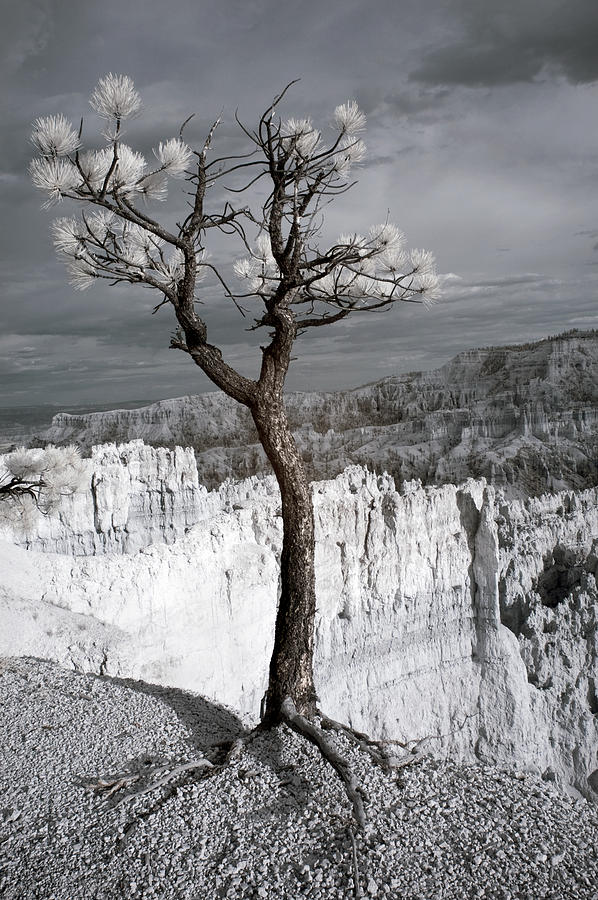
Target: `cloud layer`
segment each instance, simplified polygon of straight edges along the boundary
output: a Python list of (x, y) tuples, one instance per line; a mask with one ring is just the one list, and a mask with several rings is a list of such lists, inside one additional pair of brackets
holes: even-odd
[[(336, 104), (355, 97), (368, 114), (368, 157), (354, 189), (327, 209), (322, 240), (334, 240), (340, 232), (361, 231), (389, 216), (406, 232), (410, 246), (432, 248), (447, 279), (444, 300), (430, 311), (407, 305), (313, 333), (299, 342), (288, 386), (303, 389), (350, 387), (396, 371), (436, 366), (466, 347), (531, 339), (572, 327), (596, 327), (597, 240), (598, 70), (598, 7), (593, 0), (509, 0), (493, 6), (471, 0), (373, 1), (366, 8), (360, 0), (282, 4), (269, 0), (176, 0), (167, 8), (156, 0), (83, 4), (70, 0), (22, 0), (7, 9), (0, 44), (2, 75), (1, 233), (0, 376), (4, 392), (0, 405), (149, 400), (212, 388), (188, 359), (167, 349), (174, 320), (168, 309), (150, 315), (157, 299), (144, 290), (100, 287), (75, 295), (52, 250), (48, 227), (52, 217), (72, 210), (44, 211), (26, 176), (31, 121), (37, 116), (63, 112), (75, 122), (85, 115), (84, 135), (94, 146), (100, 140), (87, 99), (98, 78), (109, 71), (131, 74), (143, 97), (145, 114), (129, 126), (129, 142), (143, 151), (174, 135), (188, 113), (197, 112), (185, 135), (199, 144), (216, 115), (223, 113), (215, 147), (218, 153), (242, 151), (243, 139), (234, 122), (235, 108), (249, 125), (287, 81), (300, 77), (281, 113), (326, 123)], [(207, 285), (203, 310), (213, 340), (222, 345), (226, 358), (251, 376), (257, 373), (261, 335), (248, 334), (245, 323), (212, 283)], [(209, 249), (227, 272), (241, 249), (220, 238)], [(173, 220), (185, 210), (185, 197), (158, 211)]]

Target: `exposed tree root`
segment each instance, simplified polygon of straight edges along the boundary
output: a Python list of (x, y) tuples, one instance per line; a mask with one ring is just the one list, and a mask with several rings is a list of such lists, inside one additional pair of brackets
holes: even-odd
[(107, 777), (101, 777), (94, 780), (81, 782), (82, 786), (92, 789), (106, 801), (121, 790), (125, 790), (137, 782), (152, 779), (141, 789), (124, 794), (117, 802), (111, 805), (113, 809), (163, 787), (182, 775), (193, 772), (203, 772), (204, 776), (213, 775), (222, 770), (228, 765), (238, 759), (245, 748), (263, 729), (262, 724), (229, 742), (216, 745), (216, 749), (225, 750), (223, 761), (213, 761), (204, 757), (174, 766), (163, 765), (153, 768), (147, 768)]
[(169, 771), (160, 779), (151, 783), (139, 791), (127, 794), (120, 799), (115, 805), (116, 808), (121, 805), (160, 788), (168, 783), (181, 774), (186, 772), (210, 769), (214, 769), (214, 765), (208, 760), (203, 758), (180, 765)]
[[(366, 753), (372, 758), (374, 762), (386, 771), (412, 764), (422, 758), (424, 754), (420, 751), (420, 747), (430, 738), (426, 737), (413, 742), (404, 742), (392, 739), (382, 741), (370, 738), (367, 734), (355, 730), (318, 712), (321, 720), (321, 725), (323, 729), (335, 731), (344, 735), (357, 746), (361, 751)], [(387, 749), (392, 746), (398, 746), (410, 752), (404, 757), (397, 757)]]
[[(352, 742), (363, 752), (367, 753), (375, 763), (385, 771), (395, 770), (417, 762), (423, 758), (422, 746), (429, 738), (425, 737), (416, 741), (404, 742), (396, 740), (374, 740), (364, 733), (355, 730), (319, 712), (320, 726), (298, 712), (292, 699), (287, 697), (282, 704), (280, 709), (282, 721), (289, 727), (316, 746), (325, 760), (332, 766), (343, 784), (346, 794), (352, 805), (354, 819), (360, 830), (364, 830), (367, 823), (367, 817), (365, 809), (368, 799), (366, 792), (359, 783), (348, 762), (325, 735), (325, 729), (342, 734)], [(261, 722), (256, 728), (240, 736), (227, 746), (227, 750), (222, 767), (239, 758), (246, 746), (258, 735), (267, 729)], [(388, 747), (397, 746), (409, 751), (405, 756), (399, 757), (390, 752)], [(355, 835), (351, 831), (353, 844)]]
[(111, 796), (120, 790), (127, 787), (140, 779), (140, 773), (132, 773), (125, 775), (121, 775), (110, 778), (98, 778), (97, 780), (89, 782), (84, 782), (83, 786), (91, 789), (96, 793), (102, 795), (105, 800), (109, 799)]
[(352, 864), (353, 878), (354, 896), (355, 900), (359, 900), (362, 896), (359, 868), (358, 865), (358, 858), (356, 841), (353, 828), (349, 827), (349, 833), (352, 849)]
[(364, 799), (367, 803), (367, 795), (358, 782), (347, 761), (339, 753), (320, 728), (298, 713), (291, 698), (286, 698), (281, 707), (281, 713), (285, 722), (294, 730), (317, 746), (322, 755), (336, 771), (344, 786), (348, 797), (352, 804), (354, 817), (360, 829), (365, 829), (366, 823), (366, 816), (364, 806)]
[(239, 758), (246, 747), (260, 734), (266, 730), (265, 726), (260, 722), (257, 726), (234, 739), (232, 742), (226, 742), (220, 745), (222, 747), (226, 749), (224, 760), (221, 765), (224, 766), (235, 761)]
[(91, 789), (106, 801), (118, 792), (129, 787), (139, 781), (151, 777), (155, 779), (141, 789), (125, 794), (110, 808), (116, 808), (121, 805), (160, 788), (172, 781), (183, 773), (200, 770), (214, 770), (218, 768), (207, 759), (202, 758), (170, 768), (167, 766), (162, 766), (152, 769), (121, 774), (108, 778), (102, 777), (90, 782), (83, 782), (83, 786)]
[[(326, 736), (325, 731), (332, 731), (343, 735), (371, 758), (373, 762), (387, 772), (418, 762), (424, 755), (420, 747), (433, 735), (415, 741), (403, 742), (396, 740), (376, 740), (333, 719), (318, 711), (319, 725), (298, 712), (292, 699), (288, 696), (280, 707), (280, 718), (283, 723), (316, 746), (325, 760), (332, 766), (341, 781), (352, 806), (354, 820), (360, 830), (366, 829), (367, 819), (365, 808), (368, 801), (367, 794), (356, 777), (349, 763)], [(108, 800), (121, 790), (126, 790), (140, 780), (154, 779), (141, 788), (124, 794), (112, 807), (117, 807), (162, 788), (184, 774), (201, 771), (204, 777), (216, 774), (238, 759), (249, 744), (268, 728), (262, 722), (254, 728), (237, 737), (231, 742), (224, 742), (214, 747), (220, 752), (211, 760), (204, 757), (172, 767), (163, 765), (152, 770), (122, 773), (108, 778), (101, 778), (84, 784)], [(406, 755), (399, 758), (388, 749), (396, 745), (408, 751)], [(354, 869), (355, 891), (359, 890), (359, 873)], [(355, 856), (355, 835), (351, 829), (351, 838)]]

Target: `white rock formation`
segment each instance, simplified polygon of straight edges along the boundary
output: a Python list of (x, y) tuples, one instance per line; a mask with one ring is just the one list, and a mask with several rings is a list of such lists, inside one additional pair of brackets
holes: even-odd
[[(480, 759), (531, 768), (591, 796), (598, 783), (598, 672), (596, 567), (597, 489), (508, 504), (481, 480), (429, 489), (407, 482), (398, 492), (392, 479), (352, 467), (333, 481), (314, 484), (317, 542), (316, 681), (323, 710), (375, 735), (414, 741), (432, 735), (431, 748), (467, 760)], [(133, 445), (100, 449), (95, 454), (95, 500), (80, 498), (71, 550), (91, 549), (94, 557), (39, 552), (52, 544), (48, 522), (27, 550), (6, 541), (0, 545), (0, 654), (43, 656), (74, 667), (188, 688), (256, 716), (265, 686), (276, 605), (281, 524), (278, 493), (272, 478), (224, 485), (218, 492), (206, 493), (186, 473), (192, 457)], [(162, 531), (144, 516), (152, 502), (162, 515)], [(144, 477), (153, 500), (131, 502), (132, 496), (143, 493)], [(131, 533), (139, 551), (122, 553)], [(59, 539), (67, 550), (68, 535), (62, 524)], [(173, 495), (167, 510), (164, 506), (169, 484)], [(159, 535), (176, 541), (151, 544)]]
[(56, 515), (38, 518), (35, 535), (12, 535), (13, 539), (24, 546), (31, 546), (46, 552), (87, 555), (105, 552), (132, 552), (156, 541), (170, 543), (183, 533), (187, 527), (212, 511), (213, 505), (206, 488), (199, 484), (193, 450), (178, 447), (173, 450), (148, 448), (138, 439), (125, 445), (105, 445), (93, 448), (88, 466), (88, 489), (65, 497)]
[[(574, 332), (528, 345), (466, 351), (436, 371), (396, 375), (354, 390), (325, 393), (293, 393), (286, 396), (289, 414), (300, 448), (314, 478), (332, 478), (350, 464), (359, 463), (379, 472), (388, 471), (399, 481), (418, 478), (425, 484), (458, 483), (469, 477), (482, 477), (516, 497), (570, 488), (581, 489), (598, 484), (597, 442), (598, 438), (598, 332)], [(269, 470), (247, 410), (219, 392), (162, 401), (143, 408), (77, 415), (59, 414), (38, 438), (55, 443), (79, 442), (83, 448), (109, 441), (126, 441), (136, 437), (159, 446), (192, 446), (196, 451), (201, 483), (214, 487), (229, 475), (240, 478)]]

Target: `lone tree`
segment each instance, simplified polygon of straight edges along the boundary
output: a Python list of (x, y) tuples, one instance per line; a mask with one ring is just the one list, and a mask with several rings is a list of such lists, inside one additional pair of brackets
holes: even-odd
[[(106, 121), (105, 146), (95, 150), (82, 150), (82, 125), (77, 131), (61, 114), (37, 119), (31, 139), (41, 155), (29, 165), (33, 183), (47, 194), (47, 207), (67, 197), (84, 207), (79, 218), (60, 218), (52, 224), (56, 249), (67, 258), (72, 286), (83, 291), (102, 278), (112, 285), (124, 282), (152, 287), (163, 297), (153, 310), (170, 304), (179, 325), (170, 346), (188, 354), (218, 388), (250, 410), (261, 443), (277, 477), (282, 499), (283, 539), (279, 601), (267, 692), (262, 711), (262, 728), (285, 722), (317, 744), (344, 780), (358, 819), (363, 818), (360, 795), (351, 775), (313, 720), (317, 713), (313, 674), (314, 623), (316, 608), (314, 564), (314, 520), (310, 486), (285, 413), (283, 390), (296, 337), (355, 315), (381, 310), (400, 302), (423, 302), (435, 299), (438, 285), (433, 254), (422, 250), (403, 251), (403, 233), (388, 221), (371, 228), (366, 236), (348, 233), (329, 246), (321, 246), (324, 206), (351, 187), (351, 170), (366, 154), (360, 135), (367, 121), (354, 101), (335, 108), (328, 138), (307, 119), (281, 119), (276, 111), (290, 85), (277, 96), (261, 117), (254, 131), (236, 120), (248, 144), (246, 154), (210, 157), (217, 120), (197, 151), (183, 141), (184, 122), (178, 135), (157, 144), (151, 163), (123, 141), (123, 123), (141, 112), (141, 101), (130, 77), (110, 74), (100, 80), (90, 99), (91, 107)], [(207, 324), (198, 310), (200, 281), (208, 275), (244, 316), (253, 303), (253, 329), (267, 330), (258, 380), (245, 377), (224, 360), (221, 350), (209, 342)], [(166, 199), (169, 178), (184, 179), (189, 197), (189, 214), (172, 229), (148, 213), (149, 202)], [(233, 269), (241, 287), (233, 289), (226, 274), (206, 257), (206, 246), (213, 228), (236, 239), (244, 248)], [(252, 197), (262, 195), (252, 206), (236, 204), (232, 198)], [(210, 206), (209, 197), (221, 195), (223, 187), (231, 198)]]

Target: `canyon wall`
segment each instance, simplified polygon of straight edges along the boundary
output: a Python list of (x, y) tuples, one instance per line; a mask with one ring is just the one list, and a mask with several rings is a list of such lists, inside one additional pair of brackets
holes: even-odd
[[(199, 483), (193, 450), (178, 447), (172, 450), (146, 447), (140, 439), (123, 445), (104, 445), (92, 448), (90, 460), (84, 460), (84, 489), (64, 498), (54, 515), (37, 517), (34, 534), (4, 531), (4, 535), (22, 546), (46, 552), (74, 555), (92, 555), (100, 553), (131, 553), (156, 541), (170, 543), (186, 532), (186, 528), (212, 512), (217, 498)], [(0, 537), (3, 532), (0, 518)]]
[[(529, 768), (592, 797), (598, 789), (598, 675), (597, 598), (598, 491), (570, 492), (510, 503), (482, 480), (432, 488), (408, 481), (397, 488), (392, 478), (353, 466), (333, 480), (313, 484), (317, 537), (316, 684), (324, 711), (376, 736), (412, 741), (425, 739), (430, 750), (468, 761), (478, 759)], [(278, 564), (282, 531), (277, 488), (272, 477), (225, 484), (209, 493), (193, 479), (192, 453), (151, 449), (135, 443), (96, 449), (90, 470), (90, 491), (74, 499), (71, 511), (53, 522), (43, 520), (24, 548), (5, 535), (0, 547), (0, 654), (36, 655), (89, 671), (137, 678), (193, 690), (255, 718), (265, 688), (278, 588)]]

